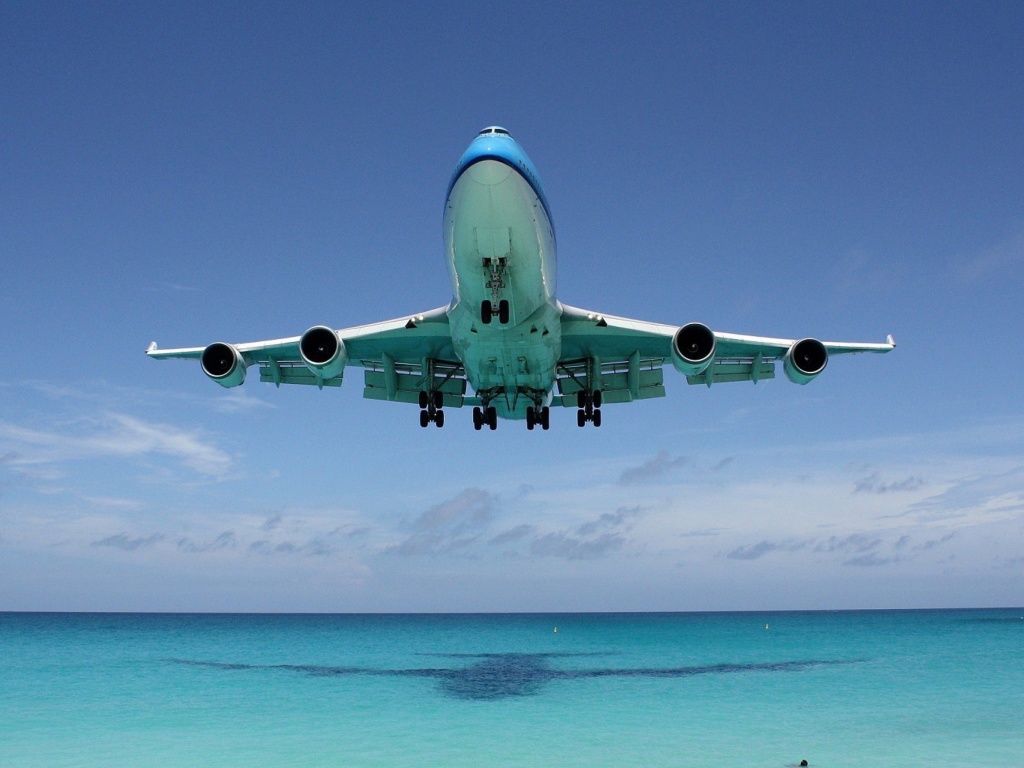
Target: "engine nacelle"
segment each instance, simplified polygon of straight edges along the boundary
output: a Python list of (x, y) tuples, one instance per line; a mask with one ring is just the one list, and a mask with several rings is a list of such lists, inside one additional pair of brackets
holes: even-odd
[(828, 359), (828, 352), (823, 343), (816, 339), (806, 338), (794, 343), (784, 356), (783, 367), (786, 375), (791, 382), (799, 384), (807, 384), (825, 369)]
[(348, 358), (344, 343), (335, 330), (325, 326), (314, 326), (306, 331), (302, 336), (299, 343), (300, 354), (306, 366), (317, 376), (322, 379), (331, 379), (341, 375), (347, 363)]
[(227, 343), (217, 342), (206, 347), (201, 356), (201, 365), (204, 372), (207, 376), (222, 386), (228, 388), (240, 385), (244, 382), (246, 370), (245, 363), (241, 355), (235, 347)]
[(678, 329), (672, 338), (671, 349), (671, 357), (674, 367), (685, 375), (690, 376), (702, 373), (712, 364), (716, 349), (716, 341), (714, 333), (709, 327), (700, 323), (690, 323)]

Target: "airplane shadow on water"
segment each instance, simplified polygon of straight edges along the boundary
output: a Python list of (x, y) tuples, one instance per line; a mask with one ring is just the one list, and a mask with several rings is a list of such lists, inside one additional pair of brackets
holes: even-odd
[(444, 694), (453, 698), (481, 701), (493, 701), (507, 698), (537, 695), (551, 681), (612, 677), (661, 678), (682, 678), (700, 675), (752, 672), (787, 672), (825, 666), (858, 663), (864, 660), (817, 660), (724, 664), (698, 666), (655, 668), (622, 668), (558, 669), (550, 665), (551, 659), (608, 656), (599, 653), (485, 653), (481, 654), (429, 654), (438, 658), (476, 660), (467, 666), (454, 668), (438, 667), (399, 669), (384, 669), (315, 665), (257, 665), (181, 659), (169, 659), (173, 663), (229, 671), (287, 671), (319, 677), (348, 676), (380, 676), (430, 678), (435, 679)]

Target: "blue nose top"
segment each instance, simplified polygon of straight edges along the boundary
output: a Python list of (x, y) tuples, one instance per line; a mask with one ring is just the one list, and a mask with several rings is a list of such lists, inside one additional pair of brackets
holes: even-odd
[(508, 165), (528, 182), (543, 206), (549, 221), (553, 222), (549, 205), (538, 174), (533, 164), (525, 152), (507, 130), (497, 125), (482, 130), (471, 143), (458, 162), (450, 181), (445, 200), (451, 195), (453, 187), (464, 172), (474, 164), (484, 160), (494, 160)]

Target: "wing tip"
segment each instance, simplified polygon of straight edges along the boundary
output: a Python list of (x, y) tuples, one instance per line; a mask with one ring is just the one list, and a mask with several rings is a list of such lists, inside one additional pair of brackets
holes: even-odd
[(156, 341), (152, 341), (148, 346), (146, 350), (146, 354), (151, 354), (157, 351), (158, 346)]
[(892, 334), (888, 334), (886, 338), (886, 342), (890, 347), (894, 348), (897, 346)]

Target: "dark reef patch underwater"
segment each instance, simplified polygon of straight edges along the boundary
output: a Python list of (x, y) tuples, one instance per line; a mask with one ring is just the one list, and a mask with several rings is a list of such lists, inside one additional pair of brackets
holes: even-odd
[(168, 659), (173, 663), (229, 671), (287, 671), (322, 677), (358, 675), (431, 678), (438, 680), (440, 688), (445, 694), (454, 698), (484, 701), (539, 694), (546, 684), (552, 681), (612, 677), (659, 678), (682, 678), (700, 675), (760, 672), (787, 672), (822, 666), (857, 663), (864, 660), (817, 660), (724, 664), (659, 668), (622, 668), (602, 667), (586, 669), (557, 669), (549, 663), (551, 659), (606, 656), (611, 654), (589, 653), (484, 653), (480, 654), (431, 654), (439, 658), (460, 659), (477, 659), (476, 663), (457, 668), (439, 667), (394, 669), (292, 664), (260, 665), (181, 659)]

